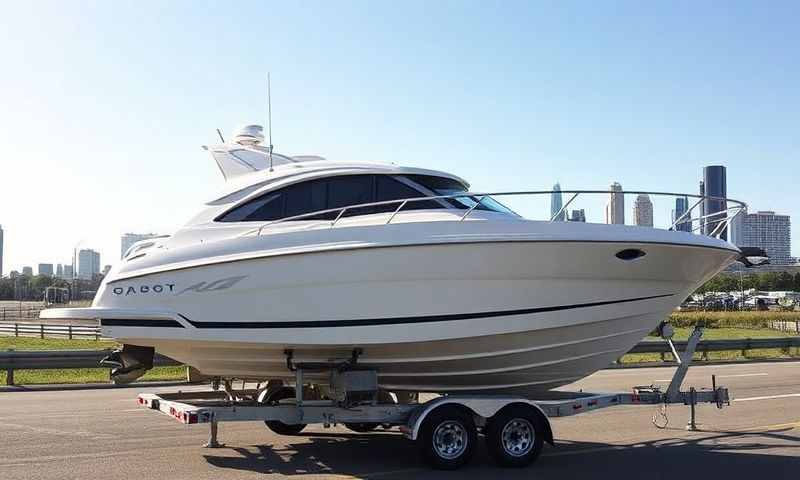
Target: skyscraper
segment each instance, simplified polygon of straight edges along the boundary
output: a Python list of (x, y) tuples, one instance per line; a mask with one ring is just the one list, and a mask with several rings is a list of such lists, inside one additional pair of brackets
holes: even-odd
[[(705, 219), (703, 218), (705, 214), (705, 207), (704, 202), (702, 199), (698, 207), (699, 211), (699, 232), (702, 233), (704, 232)], [(699, 194), (701, 197), (705, 195), (705, 185), (703, 180), (700, 180), (699, 185)]]
[(54, 276), (53, 275), (53, 264), (43, 263), (39, 263), (38, 266), (38, 275)]
[(557, 181), (552, 187), (551, 200), (551, 219), (554, 221), (564, 221), (566, 215), (562, 208), (563, 207), (561, 189), (560, 185)]
[(762, 247), (770, 258), (770, 263), (774, 265), (788, 265), (793, 262), (790, 254), (791, 238), (790, 217), (786, 215), (777, 215), (772, 211), (761, 211), (751, 214), (745, 214), (742, 220), (741, 231), (742, 235), (738, 246)]
[(585, 210), (583, 209), (579, 209), (575, 210), (572, 210), (570, 218), (570, 221), (577, 222), (586, 222)]
[(64, 264), (63, 269), (63, 278), (69, 280), (73, 279), (73, 266), (69, 264)]
[(3, 232), (2, 225), (0, 225), (0, 277), (2, 277), (3, 273)]
[[(675, 209), (672, 210), (672, 223), (677, 222), (681, 217), (685, 215), (688, 209), (688, 197), (679, 197), (675, 199)], [(675, 230), (689, 232), (691, 231), (691, 218), (688, 216), (675, 225)]]
[(152, 233), (142, 234), (130, 233), (126, 233), (121, 236), (121, 247), (120, 258), (123, 258), (128, 249), (135, 243), (144, 240), (152, 238), (159, 235)]
[[(718, 165), (704, 167), (703, 172), (704, 195), (708, 197), (718, 197), (727, 198), (726, 177), (726, 167)], [(715, 198), (707, 198), (702, 201), (704, 215), (718, 214), (706, 219), (703, 230), (706, 235), (711, 234), (718, 227), (720, 227), (720, 222), (725, 220), (727, 215), (724, 213), (727, 208), (726, 201)], [(722, 229), (720, 238), (727, 239), (727, 229)]]
[(729, 228), (729, 239), (730, 243), (738, 246), (742, 245), (743, 233), (743, 222), (746, 215), (746, 211), (744, 211), (739, 214), (733, 217), (730, 223)]
[(59, 264), (56, 265), (56, 271), (55, 276), (59, 278), (63, 278), (63, 265), (59, 263)]
[(28, 266), (23, 266), (22, 270), (22, 274), (25, 275), (29, 276), (33, 276), (33, 271), (32, 267)]
[(100, 254), (94, 250), (88, 249), (81, 249), (78, 254), (78, 277), (85, 279), (92, 279), (94, 275), (100, 273)]
[(624, 207), (624, 194), (616, 192), (622, 192), (622, 186), (617, 182), (613, 182), (610, 187), (610, 198), (605, 210), (606, 214), (606, 223), (611, 224), (625, 224)]
[(646, 194), (639, 194), (636, 199), (634, 205), (633, 213), (635, 225), (653, 227), (653, 205), (648, 195)]

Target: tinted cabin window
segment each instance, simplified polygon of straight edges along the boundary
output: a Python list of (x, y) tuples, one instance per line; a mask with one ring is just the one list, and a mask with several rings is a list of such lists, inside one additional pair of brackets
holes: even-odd
[(300, 183), (286, 187), (282, 190), (285, 197), (285, 207), (282, 218), (295, 216), (326, 209), (327, 199), (327, 188), (328, 186), (326, 181), (312, 181)]
[(273, 192), (253, 200), (225, 214), (217, 219), (218, 221), (229, 222), (256, 221), (267, 221), (276, 220), (283, 217), (283, 195), (279, 192)]
[[(433, 191), (438, 195), (454, 195), (467, 191), (464, 185), (454, 179), (424, 175), (409, 175), (408, 178)], [(517, 216), (514, 212), (489, 196), (485, 196), (482, 200), (475, 196), (465, 196), (447, 199), (448, 203), (455, 208), (466, 209), (473, 207), (480, 199), (480, 204), (474, 209), (481, 210), (492, 211), (510, 214)]]
[[(261, 196), (218, 217), (216, 221), (227, 222), (258, 221), (270, 221), (330, 209), (366, 203), (422, 197), (427, 195), (387, 175), (347, 175), (298, 183)], [(394, 211), (400, 204), (399, 203), (382, 206), (350, 209), (342, 216), (353, 216)], [(443, 203), (435, 201), (408, 202), (402, 210), (431, 209), (445, 208)], [(303, 218), (297, 220), (309, 220), (334, 219), (339, 212), (332, 212)], [(464, 208), (462, 204), (458, 202), (459, 208)]]
[[(422, 197), (427, 195), (389, 176), (379, 175), (376, 178), (376, 202)], [(403, 211), (421, 209), (431, 209), (444, 208), (444, 206), (434, 201), (417, 201), (415, 202), (409, 202), (403, 207)], [(376, 212), (393, 212), (401, 205), (399, 203), (375, 207)]]
[[(374, 175), (353, 175), (351, 176), (341, 176), (328, 179), (327, 204), (328, 209), (375, 202), (374, 191)], [(351, 216), (362, 215), (373, 213), (374, 208), (370, 207), (364, 208), (352, 209), (345, 212), (343, 216)]]

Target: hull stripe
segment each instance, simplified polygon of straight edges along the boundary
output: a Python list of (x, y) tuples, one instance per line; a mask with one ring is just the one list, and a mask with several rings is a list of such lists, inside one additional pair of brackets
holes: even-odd
[[(318, 328), (341, 327), (374, 326), (438, 322), (523, 315), (602, 306), (669, 297), (675, 295), (671, 293), (641, 297), (567, 305), (511, 310), (425, 316), (338, 320), (298, 321), (250, 322), (238, 322), (216, 321), (207, 322), (190, 320), (185, 316), (178, 314), (186, 321), (196, 328), (201, 329), (269, 329), (292, 328)], [(143, 320), (139, 326), (149, 326), (149, 321)]]
[(173, 320), (153, 319), (100, 319), (101, 326), (106, 327), (149, 327), (172, 328), (186, 328), (177, 321)]

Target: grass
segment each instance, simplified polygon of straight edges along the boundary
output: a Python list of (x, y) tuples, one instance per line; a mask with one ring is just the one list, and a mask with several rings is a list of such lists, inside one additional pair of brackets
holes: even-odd
[[(15, 384), (20, 385), (55, 384), (109, 383), (109, 368), (85, 368), (83, 369), (52, 369), (30, 370), (14, 370), (14, 377)], [(185, 380), (186, 376), (185, 366), (170, 366), (168, 367), (156, 367), (149, 371), (137, 381), (164, 381)], [(5, 385), (7, 375), (5, 371), (0, 371), (0, 385)]]
[(783, 312), (779, 311), (731, 311), (709, 312), (702, 311), (692, 312), (676, 312), (670, 314), (670, 323), (675, 327), (689, 327), (700, 324), (710, 328), (737, 328), (768, 329), (771, 322), (780, 321), (791, 322), (800, 321), (800, 311)]
[(56, 350), (79, 350), (83, 349), (98, 350), (115, 348), (119, 345), (116, 342), (108, 340), (76, 339), (71, 340), (65, 339), (26, 337), (10, 337), (0, 336), (0, 351), (16, 350), (21, 351)]

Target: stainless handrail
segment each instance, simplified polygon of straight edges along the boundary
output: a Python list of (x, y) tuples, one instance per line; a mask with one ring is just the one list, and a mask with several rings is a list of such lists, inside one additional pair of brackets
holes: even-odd
[[(408, 203), (436, 200), (466, 198), (479, 199), (464, 214), (459, 217), (459, 221), (463, 221), (476, 209), (482, 204), (486, 197), (518, 196), (549, 195), (553, 193), (564, 193), (573, 195), (560, 211), (564, 211), (580, 194), (591, 194), (634, 195), (643, 194), (655, 196), (682, 197), (700, 199), (670, 226), (670, 230), (679, 224), (687, 222), (701, 221), (717, 216), (726, 215), (722, 219), (704, 223), (708, 224), (725, 223), (725, 227), (720, 228), (718, 232), (715, 227), (713, 236), (721, 235), (734, 219), (742, 212), (747, 210), (747, 206), (744, 202), (730, 198), (670, 192), (646, 191), (586, 190), (565, 190), (559, 191), (544, 190), (540, 191), (518, 191), (489, 193), (465, 192), (456, 194), (416, 197), (359, 204), (311, 212), (284, 218), (268, 222), (244, 233), (244, 235), (254, 234), (261, 235), (264, 228), (286, 222), (305, 219), (327, 214), (337, 214), (330, 224), (331, 229), (335, 226), (347, 211), (362, 208), (392, 205), (399, 205), (391, 213), (385, 224), (389, 224)], [(691, 219), (691, 212), (705, 200), (725, 201), (726, 209)], [(550, 218), (551, 223), (555, 218)], [(728, 207), (728, 203), (734, 204)]]

